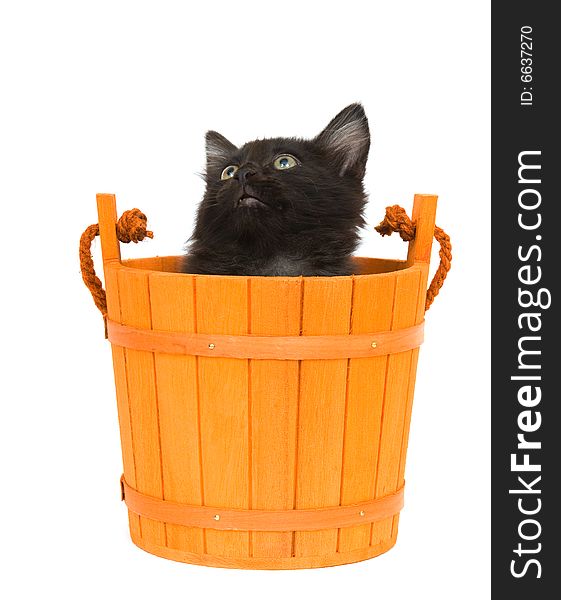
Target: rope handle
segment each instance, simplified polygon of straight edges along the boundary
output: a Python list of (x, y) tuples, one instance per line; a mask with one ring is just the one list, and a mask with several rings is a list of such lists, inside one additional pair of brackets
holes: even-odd
[[(90, 292), (95, 304), (102, 314), (106, 326), (107, 310), (106, 294), (101, 281), (96, 275), (91, 250), (91, 245), (96, 236), (100, 233), (99, 224), (91, 224), (81, 235), (79, 248), (80, 266), (83, 280)], [(120, 242), (127, 243), (132, 242), (137, 243), (147, 237), (153, 239), (153, 232), (147, 230), (147, 216), (138, 209), (134, 208), (123, 213), (116, 223), (116, 230), (117, 238)], [(452, 254), (450, 238), (439, 226), (434, 227), (434, 236), (440, 245), (440, 263), (428, 289), (425, 306), (425, 310), (429, 309), (434, 299), (438, 294), (451, 267)], [(383, 221), (374, 229), (383, 236), (397, 232), (404, 241), (411, 242), (415, 237), (416, 227), (403, 208), (398, 205), (386, 207), (386, 213)]]
[[(435, 225), (434, 230), (434, 238), (439, 242), (440, 246), (439, 255), (440, 259), (440, 263), (427, 291), (425, 306), (425, 312), (429, 309), (434, 299), (438, 294), (451, 267), (452, 255), (452, 248), (450, 237), (439, 227)], [(386, 208), (386, 213), (383, 220), (375, 229), (381, 236), (390, 235), (396, 231), (404, 241), (410, 242), (415, 238), (416, 228), (416, 224), (409, 217), (404, 209), (398, 205), (394, 205)]]
[[(80, 265), (83, 281), (89, 290), (96, 305), (104, 319), (106, 336), (107, 338), (107, 309), (106, 294), (101, 281), (96, 275), (91, 250), (91, 244), (100, 231), (99, 224), (91, 224), (82, 234), (80, 238), (79, 251)], [(147, 216), (138, 209), (134, 208), (123, 213), (116, 223), (116, 233), (119, 241), (125, 243), (133, 242), (137, 243), (147, 237), (153, 239), (153, 232), (147, 230)]]

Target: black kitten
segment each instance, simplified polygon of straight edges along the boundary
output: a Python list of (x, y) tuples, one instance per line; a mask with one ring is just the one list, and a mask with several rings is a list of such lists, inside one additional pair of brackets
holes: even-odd
[(252, 141), (238, 148), (217, 132), (209, 131), (206, 135), (206, 191), (199, 208), (188, 254), (184, 258), (183, 271), (188, 273), (282, 276), (327, 276), (352, 274), (353, 268), (350, 256), (358, 242), (358, 230), (364, 223), (363, 214), (366, 198), (362, 183), (370, 142), (367, 118), (361, 105), (352, 104), (339, 113), (315, 139), (277, 138)]

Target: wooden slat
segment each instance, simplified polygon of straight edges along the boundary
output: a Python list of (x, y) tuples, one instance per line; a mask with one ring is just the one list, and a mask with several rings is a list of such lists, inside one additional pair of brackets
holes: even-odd
[[(340, 498), (340, 479), (341, 475), (348, 359), (332, 359), (328, 360), (307, 360), (301, 362), (298, 422), (297, 461), (295, 508), (312, 508), (338, 505)], [(304, 280), (303, 291), (302, 334), (307, 335), (322, 334), (341, 334), (349, 332), (352, 291), (352, 278), (330, 279), (317, 279)], [(314, 532), (296, 532), (294, 536), (294, 556), (306, 556), (335, 553), (337, 545), (338, 529)]]
[[(416, 370), (420, 348), (416, 348), (412, 350), (412, 357), (409, 381), (408, 399), (401, 455), (399, 475), (397, 482), (398, 488), (402, 485), (404, 481), (405, 461), (409, 435), (409, 429), (416, 376)], [(415, 323), (421, 323), (425, 317), (425, 304), (426, 292), (429, 270), (428, 264), (426, 265), (420, 265), (421, 272), (419, 280), (419, 288), (417, 302)]]
[[(198, 370), (204, 500), (208, 505), (236, 508), (249, 508), (250, 500), (248, 359), (198, 357)], [(241, 278), (204, 277), (195, 277), (195, 295), (198, 333), (211, 333), (246, 334), (248, 319), (247, 279)], [(209, 554), (231, 557), (249, 557), (249, 532), (240, 532), (206, 530), (206, 549)]]
[[(417, 264), (422, 270), (419, 282), (419, 290), (417, 307), (416, 324), (424, 320), (426, 294), (428, 283), (429, 266), (434, 238), (434, 230), (438, 197), (434, 195), (415, 195), (412, 213), (412, 219), (416, 224), (416, 238), (409, 244), (408, 253), (408, 264)], [(401, 453), (400, 466), (396, 485), (400, 486), (404, 480), (405, 462), (407, 450), (418, 359), (419, 348), (412, 350), (408, 393)], [(399, 515), (395, 515), (392, 526), (392, 538), (397, 535)]]
[[(134, 453), (134, 442), (132, 433), (126, 371), (125, 349), (117, 346), (112, 346), (112, 353), (120, 434), (124, 475), (127, 482), (132, 486), (136, 487), (136, 477)], [(107, 295), (108, 318), (122, 323), (118, 289), (118, 269), (122, 267), (117, 264), (106, 264), (104, 272)], [(129, 510), (129, 524), (132, 535), (141, 536), (139, 516)]]
[[(370, 358), (350, 358), (349, 365), (343, 468), (340, 504), (351, 504), (368, 500), (375, 497), (375, 482), (387, 359), (387, 355)], [(352, 334), (389, 330), (392, 323), (393, 304), (396, 276), (382, 277), (357, 278), (354, 285), (352, 323)], [(371, 523), (339, 530), (338, 552), (344, 552), (370, 546)]]
[[(122, 323), (121, 314), (117, 273), (121, 266), (118, 262), (120, 258), (120, 248), (115, 229), (117, 219), (115, 194), (96, 194), (102, 256), (104, 263), (104, 273), (108, 318)], [(127, 481), (136, 486), (136, 479), (134, 451), (126, 373), (125, 349), (117, 346), (112, 346), (112, 354), (120, 435), (123, 465), (123, 472)], [(137, 515), (128, 510), (130, 531), (133, 537), (141, 537), (140, 519)]]
[[(404, 480), (405, 464), (408, 444), (413, 401), (419, 352), (420, 348), (416, 348), (411, 351), (411, 364), (408, 379), (407, 403), (405, 413), (404, 425), (400, 456), (399, 470), (396, 485), (399, 488), (403, 486)], [(423, 321), (425, 314), (425, 306), (426, 290), (428, 275), (428, 264), (419, 265), (421, 270), (417, 303), (415, 323), (419, 323)], [(397, 534), (399, 519), (399, 514), (394, 516), (392, 527), (392, 537)]]
[[(378, 461), (376, 477), (376, 498), (395, 491), (399, 471), (408, 391), (412, 352), (408, 351), (390, 355), (388, 358)], [(396, 273), (396, 286), (391, 330), (407, 327), (413, 325), (417, 314), (420, 268)], [(375, 545), (391, 537), (393, 517), (372, 524), (371, 545)]]
[[(292, 509), (294, 500), (295, 470), (296, 420), (298, 399), (298, 361), (250, 360), (251, 427), (252, 509)], [(301, 307), (301, 278), (277, 281), (271, 278), (252, 278), (250, 282), (250, 333), (264, 335), (299, 335)], [(293, 532), (253, 532), (252, 537), (252, 556), (257, 557), (291, 557)]]
[[(202, 505), (202, 498), (199, 447), (199, 422), (197, 376), (197, 357), (157, 353), (154, 355), (161, 434), (162, 464), (164, 499), (192, 505)], [(151, 273), (149, 277), (152, 323), (154, 329), (184, 333), (195, 333), (195, 303), (193, 278), (189, 276), (177, 276), (167, 273)], [(198, 528), (190, 528), (166, 523), (167, 544), (170, 548), (204, 554), (204, 531)]]
[(382, 498), (347, 506), (337, 506), (328, 508), (312, 509), (267, 510), (259, 509), (234, 509), (218, 507), (191, 505), (158, 499), (142, 494), (130, 486), (123, 479), (122, 484), (125, 501), (128, 507), (139, 515), (165, 522), (179, 525), (224, 531), (242, 531), (255, 532), (320, 531), (326, 529), (356, 525), (393, 515), (403, 507), (403, 489)]
[(295, 335), (281, 336), (259, 335), (235, 335), (168, 332), (136, 328), (107, 320), (108, 339), (114, 344), (129, 348), (151, 352), (212, 357), (281, 360), (334, 359), (365, 358), (402, 352), (420, 346), (424, 337), (424, 323), (403, 329), (373, 333), (334, 335)]
[(414, 204), (411, 219), (415, 222), (416, 226), (415, 239), (409, 243), (407, 264), (411, 265), (415, 262), (429, 263), (431, 258), (431, 252), (433, 240), (437, 203), (438, 197), (433, 195), (422, 195), (416, 194), (414, 200)]
[[(434, 230), (438, 197), (434, 195), (415, 195), (411, 219), (416, 222), (416, 238), (409, 244), (408, 253), (408, 264), (417, 264), (421, 270), (417, 303), (415, 323), (419, 323), (424, 319), (426, 294), (428, 283), (429, 267), (433, 242)], [(408, 381), (407, 402), (405, 412), (403, 433), (400, 456), (399, 470), (395, 486), (401, 487), (403, 483), (412, 409), (418, 359), (419, 347), (411, 351), (411, 361)], [(391, 535), (394, 539), (397, 535), (399, 519), (399, 514), (393, 518)]]
[(115, 260), (120, 260), (120, 248), (116, 233), (117, 212), (116, 211), (116, 198), (114, 194), (97, 194), (96, 198), (97, 202), (98, 221), (101, 243), (102, 256), (104, 263)]
[[(140, 492), (163, 499), (160, 446), (160, 437), (154, 367), (154, 358), (152, 353), (138, 350), (125, 349), (126, 377), (128, 387), (132, 432), (134, 443), (137, 488)], [(151, 328), (150, 302), (148, 283), (148, 272), (119, 269), (118, 274), (119, 293), (121, 304), (121, 318), (123, 323), (138, 327)], [(153, 543), (161, 545), (166, 545), (165, 524), (141, 517), (140, 521), (142, 537)]]

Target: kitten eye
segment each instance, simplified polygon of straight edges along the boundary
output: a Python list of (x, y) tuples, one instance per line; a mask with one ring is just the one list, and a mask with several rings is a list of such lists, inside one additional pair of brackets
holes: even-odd
[(225, 168), (222, 172), (221, 176), (221, 180), (226, 180), (232, 178), (238, 169), (239, 167), (234, 165), (230, 165)]
[(289, 154), (282, 154), (277, 157), (274, 161), (273, 166), (278, 170), (285, 170), (293, 167), (299, 164), (297, 160), (293, 156)]

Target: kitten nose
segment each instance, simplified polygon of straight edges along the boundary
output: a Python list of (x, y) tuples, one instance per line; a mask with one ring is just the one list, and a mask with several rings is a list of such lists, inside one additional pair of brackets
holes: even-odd
[(252, 176), (256, 174), (255, 168), (249, 165), (240, 167), (235, 175), (238, 179), (241, 184), (244, 185), (247, 179)]

